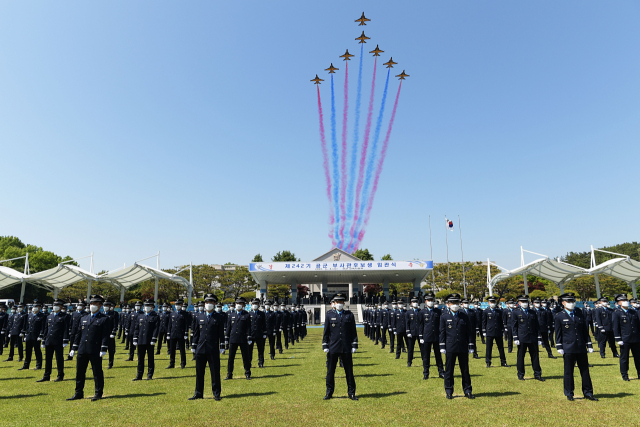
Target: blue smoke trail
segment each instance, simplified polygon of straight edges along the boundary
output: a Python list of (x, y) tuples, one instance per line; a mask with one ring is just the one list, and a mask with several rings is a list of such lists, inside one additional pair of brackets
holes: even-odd
[(334, 233), (334, 238), (337, 242), (339, 235), (339, 226), (340, 222), (339, 209), (339, 194), (338, 194), (340, 178), (339, 179), (338, 158), (338, 147), (336, 133), (336, 117), (335, 98), (333, 74), (331, 74), (331, 127), (332, 149), (333, 180), (333, 201), (335, 214)]
[(390, 74), (390, 68), (388, 72), (382, 97), (381, 108), (378, 116), (374, 133), (371, 155), (368, 162), (366, 169), (365, 181), (362, 196), (363, 203), (361, 205), (359, 211), (359, 216), (358, 221), (354, 235), (358, 236), (364, 217), (363, 214), (368, 204), (371, 203), (371, 198), (369, 194), (369, 189), (371, 185), (371, 181), (375, 167), (376, 162), (379, 156), (378, 151), (378, 146), (386, 101)]
[[(347, 215), (346, 217), (348, 222), (353, 220), (353, 216), (355, 192), (354, 192), (356, 172), (359, 137), (359, 124), (362, 88), (363, 51), (364, 44), (361, 44), (361, 51), (360, 56), (358, 77), (357, 90), (355, 109), (354, 140), (351, 154), (348, 187)], [(350, 241), (348, 237), (345, 241)], [(345, 250), (348, 248), (341, 248)]]

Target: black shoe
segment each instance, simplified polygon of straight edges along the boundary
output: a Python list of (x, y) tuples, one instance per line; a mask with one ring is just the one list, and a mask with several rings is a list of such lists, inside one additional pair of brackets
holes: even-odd
[(130, 357), (130, 358), (124, 360), (128, 362), (129, 361), (134, 361), (134, 359)]
[(385, 347), (384, 343), (381, 347), (381, 349), (384, 349)]
[(83, 397), (85, 396), (81, 393), (76, 393), (70, 398), (66, 399), (67, 401), (78, 400), (85, 398)]
[(402, 349), (402, 352), (405, 353), (406, 353), (406, 349)]
[(252, 379), (250, 375), (246, 374), (248, 375), (245, 375), (245, 377), (247, 380), (251, 380)]
[(273, 356), (270, 356), (271, 360), (275, 360), (275, 356), (271, 355)]
[(567, 400), (570, 401), (574, 401), (574, 397), (572, 396), (567, 396)]
[(263, 366), (264, 368), (263, 363), (259, 363), (258, 366), (259, 368), (263, 368)]
[(540, 377), (535, 377), (535, 379), (541, 382), (547, 381), (543, 378), (541, 377)]
[(390, 349), (389, 353), (394, 353), (394, 349)]
[(508, 353), (512, 353), (512, 349), (508, 349)]
[(451, 394), (446, 394), (446, 398), (449, 399), (453, 399), (453, 395)]
[(412, 365), (411, 361), (410, 363), (409, 361), (407, 364), (407, 367), (411, 367)]
[(283, 354), (283, 351), (281, 350), (279, 350), (279, 354)]
[(553, 354), (549, 354), (548, 357), (549, 358), (553, 359), (557, 359), (557, 357), (552, 355)]
[(58, 376), (54, 381), (55, 382), (59, 382), (64, 381), (64, 377), (62, 377)]
[(131, 380), (134, 381), (139, 381), (143, 379), (141, 377), (137, 377)]
[(95, 394), (91, 399), (92, 402), (95, 401), (102, 399), (102, 395), (100, 394)]
[(23, 360), (23, 358), (19, 358), (18, 361), (18, 362), (22, 362)]
[(113, 364), (109, 364), (107, 368), (108, 370), (113, 368)]
[(37, 366), (33, 369), (36, 370), (40, 370), (43, 368), (41, 366)]
[(429, 378), (429, 374), (424, 374), (423, 376), (423, 380), (428, 380)]
[(323, 400), (328, 400), (332, 398), (332, 394), (331, 393), (327, 393), (324, 397)]
[(510, 365), (509, 365), (505, 362), (500, 365), (503, 367), (510, 368)]
[(160, 352), (159, 351), (154, 354), (156, 355), (160, 355)]
[(486, 363), (486, 368), (490, 368), (491, 367), (491, 363)]
[(18, 369), (19, 371), (24, 370), (28, 370), (29, 368), (24, 366), (24, 364), (22, 367)]
[(173, 365), (169, 365), (169, 366), (164, 369), (173, 369), (176, 367)]
[(593, 368), (595, 366), (591, 364), (588, 364), (589, 369), (590, 368)]
[(615, 358), (619, 358), (619, 356), (620, 355), (616, 354), (612, 356)]
[(605, 356), (603, 355), (600, 356), (602, 357), (600, 358), (605, 359)]
[(13, 361), (13, 358), (10, 357), (5, 360), (4, 361), (4, 362), (8, 362)]
[(129, 347), (125, 347), (125, 349), (123, 350), (128, 351), (129, 349)]
[(233, 378), (232, 375), (233, 374), (228, 374), (225, 379), (226, 380), (231, 380)]
[(585, 395), (584, 398), (588, 400), (595, 401), (599, 401), (599, 399), (592, 395)]
[(475, 359), (479, 359), (479, 358), (478, 354), (474, 353), (473, 358)]
[(198, 394), (193, 394), (195, 395), (189, 398), (188, 399), (188, 400), (192, 400), (203, 399), (203, 396)]
[(351, 400), (356, 401), (360, 400), (354, 395), (356, 394), (352, 394), (348, 395), (348, 398)]
[(42, 379), (35, 381), (38, 382), (46, 382), (50, 381), (50, 378), (43, 377)]
[(443, 378), (445, 377), (443, 372), (440, 372), (439, 374), (439, 378), (445, 379)]
[(400, 357), (401, 356), (397, 354), (395, 358), (395, 359), (399, 359)]
[(68, 356), (66, 359), (66, 361), (71, 361), (74, 359), (72, 357)]
[(524, 381), (525, 380), (524, 377), (522, 377), (518, 376), (518, 380)]
[(149, 380), (147, 381), (152, 380), (153, 380), (153, 376), (148, 375), (146, 378), (146, 380)]
[(180, 365), (182, 366), (179, 368), (184, 369), (186, 368), (186, 365)]
[(622, 380), (625, 381), (630, 381), (629, 377), (627, 376), (622, 376)]
[(465, 393), (465, 397), (467, 397), (469, 399), (475, 399), (475, 396), (471, 393)]

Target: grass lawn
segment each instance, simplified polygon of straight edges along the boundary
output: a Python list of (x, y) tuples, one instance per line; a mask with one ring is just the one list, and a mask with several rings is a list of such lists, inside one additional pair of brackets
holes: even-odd
[[(437, 369), (432, 365), (432, 379), (423, 382), (421, 361), (415, 358), (413, 368), (406, 367), (406, 353), (399, 359), (367, 340), (359, 327), (360, 349), (353, 358), (359, 402), (347, 400), (344, 371), (337, 370), (335, 399), (325, 402), (325, 356), (321, 348), (322, 329), (310, 328), (308, 337), (271, 361), (267, 354), (265, 369), (252, 368), (253, 380), (244, 380), (240, 353), (236, 360), (236, 379), (222, 382), (222, 401), (214, 402), (207, 378), (204, 400), (187, 401), (193, 394), (195, 383), (195, 366), (188, 352), (187, 369), (164, 370), (168, 363), (165, 348), (157, 360), (154, 381), (131, 382), (136, 374), (136, 362), (125, 362), (124, 346), (119, 344), (114, 368), (105, 372), (105, 398), (97, 403), (89, 400), (93, 393), (93, 380), (87, 379), (84, 401), (64, 401), (74, 393), (75, 361), (67, 362), (65, 382), (36, 383), (43, 371), (18, 371), (17, 354), (13, 362), (0, 362), (0, 402), (3, 414), (0, 425), (30, 425), (74, 426), (95, 423), (101, 427), (134, 425), (258, 425), (282, 426), (303, 425), (444, 425), (448, 426), (555, 425), (606, 425), (622, 413), (637, 411), (640, 404), (640, 381), (622, 382), (617, 361), (609, 351), (605, 360), (596, 353), (589, 356), (595, 367), (590, 370), (598, 403), (579, 399), (569, 403), (563, 395), (562, 358), (554, 360), (541, 356), (544, 384), (534, 380), (528, 363), (525, 383), (516, 379), (516, 352), (506, 355), (511, 368), (485, 368), (483, 345), (479, 341), (481, 360), (470, 360), (473, 391), (477, 398), (473, 401), (463, 398), (459, 374), (455, 380), (456, 399), (446, 400), (442, 380), (437, 377)], [(227, 355), (222, 357), (222, 378), (226, 375)], [(576, 377), (576, 396), (581, 398), (580, 379)], [(493, 366), (500, 364), (495, 349)], [(9, 352), (4, 348), (3, 361)], [(633, 367), (629, 373), (635, 378)]]

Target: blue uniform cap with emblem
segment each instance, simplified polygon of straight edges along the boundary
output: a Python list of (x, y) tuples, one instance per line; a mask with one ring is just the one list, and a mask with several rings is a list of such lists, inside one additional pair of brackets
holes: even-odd
[(616, 304), (619, 301), (628, 301), (627, 294), (618, 294), (614, 296)]
[(460, 294), (456, 293), (454, 293), (447, 295), (445, 298), (445, 302), (455, 303), (459, 303), (461, 301), (461, 297)]
[(59, 299), (56, 299), (53, 301), (53, 305), (56, 306), (63, 306), (64, 304), (64, 302), (63, 301)]
[(38, 307), (42, 307), (42, 303), (39, 300), (35, 299), (34, 300), (32, 304), (32, 306)]
[(204, 301), (207, 302), (212, 302), (216, 303), (218, 300), (216, 296), (212, 293), (207, 293), (206, 295), (205, 293)]
[(336, 301), (344, 301), (346, 300), (346, 296), (345, 295), (341, 293), (338, 293), (334, 295), (333, 299)]
[(243, 297), (238, 297), (237, 299), (236, 297), (235, 303), (237, 304), (241, 304), (246, 305), (246, 303), (247, 303), (245, 298)]
[(144, 305), (147, 306), (155, 306), (155, 301), (152, 299), (145, 299), (144, 301)]
[(559, 296), (558, 298), (560, 302), (564, 301), (567, 302), (575, 302), (575, 294), (571, 292), (567, 293), (565, 293)]
[(517, 297), (517, 301), (522, 302), (528, 302), (529, 299), (528, 296), (524, 295), (520, 295)]
[(90, 303), (103, 303), (104, 301), (104, 299), (100, 296), (96, 294), (94, 294), (90, 296)]

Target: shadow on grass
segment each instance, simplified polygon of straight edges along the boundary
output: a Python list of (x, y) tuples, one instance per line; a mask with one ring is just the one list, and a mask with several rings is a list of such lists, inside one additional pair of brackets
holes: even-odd
[(598, 398), (605, 398), (603, 399), (612, 398), (621, 398), (629, 396), (633, 396), (633, 394), (625, 392), (619, 392), (621, 393), (611, 394), (601, 394), (599, 393), (594, 395)]
[(150, 397), (162, 395), (163, 395), (167, 394), (162, 392), (157, 392), (155, 393), (136, 393), (121, 395), (106, 396), (102, 398), (105, 399), (114, 399), (129, 398), (146, 397)]
[(544, 379), (562, 379), (565, 377), (561, 376), (543, 376)]
[(23, 398), (36, 397), (45, 395), (45, 393), (39, 393), (35, 394), (29, 394), (31, 395), (21, 394), (9, 396), (0, 396), (0, 400), (9, 399), (16, 399)]
[(9, 378), (0, 378), (0, 381), (11, 380), (29, 379), (33, 379), (36, 377), (11, 377)]
[(285, 365), (269, 365), (263, 367), (265, 368), (282, 368), (287, 367), (300, 366), (300, 364), (289, 364)]
[(354, 367), (359, 366), (376, 366), (379, 364), (369, 363), (367, 364), (353, 364)]
[(154, 380), (168, 380), (173, 379), (190, 378), (194, 378), (197, 376), (195, 375), (184, 375), (186, 376), (181, 376), (163, 377), (154, 377), (153, 381)]
[(393, 374), (364, 374), (360, 375), (353, 375), (356, 377), (368, 378), (369, 377), (381, 377), (390, 376)]
[(405, 394), (408, 392), (402, 391), (395, 391), (397, 392), (383, 393), (374, 393), (356, 395), (360, 398), (379, 398), (390, 397), (392, 396)]
[(502, 397), (507, 396), (520, 395), (521, 393), (513, 391), (507, 391), (503, 392), (496, 392), (476, 393), (475, 396), (478, 397)]
[(272, 391), (268, 392), (258, 392), (250, 393), (238, 394), (234, 394), (223, 396), (225, 398), (238, 398), (251, 397), (255, 397), (266, 396), (276, 394), (276, 392)]
[(293, 376), (293, 374), (289, 373), (284, 373), (286, 374), (276, 375), (268, 375), (252, 377), (252, 378), (256, 379), (269, 378), (278, 378), (290, 376)]

